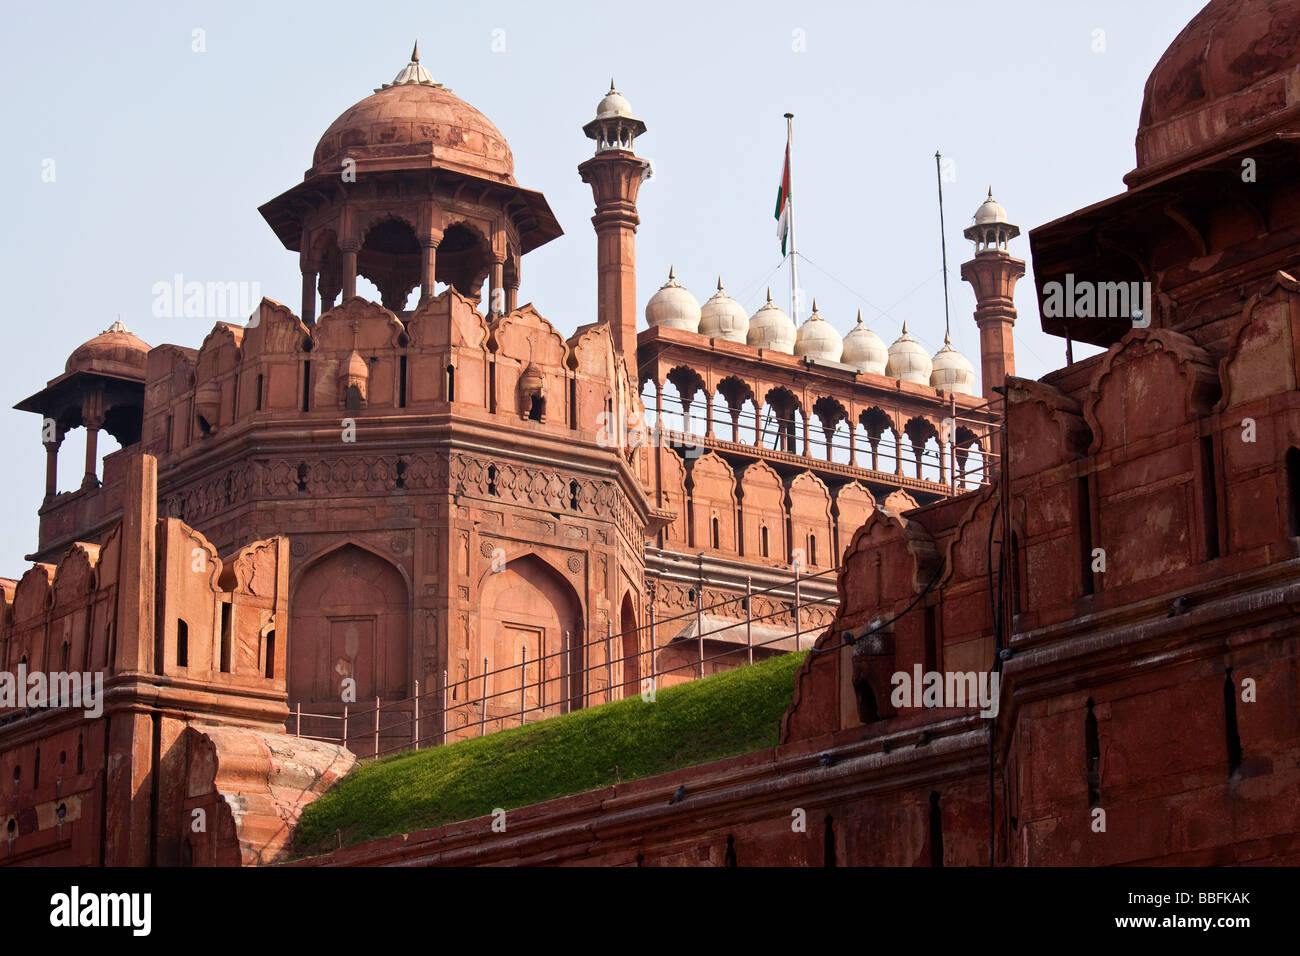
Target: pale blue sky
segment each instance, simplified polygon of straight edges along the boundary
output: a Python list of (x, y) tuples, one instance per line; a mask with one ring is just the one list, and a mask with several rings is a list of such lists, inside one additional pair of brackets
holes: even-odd
[[(0, 528), (0, 576), (19, 576), (34, 545), (45, 466), (36, 416), (7, 409), (61, 372), (68, 353), (118, 317), (148, 343), (199, 346), (212, 320), (152, 317), (152, 286), (181, 272), (187, 280), (259, 282), (263, 294), (299, 308), (297, 256), (283, 249), (255, 209), (302, 179), (318, 137), (338, 114), (399, 72), (418, 37), (424, 66), (501, 128), (513, 148), (519, 184), (545, 193), (567, 235), (524, 258), (521, 293), (565, 333), (596, 317), (592, 195), (575, 170), (592, 149), (582, 132), (612, 75), (648, 129), (637, 151), (655, 162), (655, 177), (641, 189), (637, 292), (642, 307), (675, 263), (679, 280), (704, 301), (720, 273), (729, 290), (753, 310), (781, 257), (772, 214), (785, 136), (784, 112), (796, 113), (795, 192), (800, 253), (802, 285), (842, 333), (857, 313), (889, 343), (902, 323), (933, 352), (943, 341), (943, 306), (933, 153), (939, 148), (956, 163), (956, 181), (944, 184), (954, 345), (979, 364), (972, 295), (957, 271), (972, 249), (961, 233), (989, 186), (1024, 231), (1123, 190), (1146, 77), (1169, 42), (1202, 5), (1201, 0), (830, 3), (385, 3), (381, 5), (322, 1), (308, 5), (239, 2), (28, 4), (9, 6), (0, 42), (4, 144), (0, 154), (0, 207), (5, 210), (0, 275), (9, 303), (0, 439), (7, 450), (0, 491), (8, 506)], [(1017, 372), (1034, 378), (1064, 363), (1064, 343), (1039, 332), (1031, 280), (1018, 288)], [(62, 445), (60, 490), (76, 487), (84, 445), (78, 429)], [(770, 278), (782, 302), (789, 282), (783, 269)], [(205, 30), (206, 52), (192, 52), (194, 29)], [(55, 182), (41, 181), (46, 159), (54, 159)], [(807, 50), (795, 53), (795, 30), (802, 30)], [(1024, 236), (1011, 249), (1029, 260)]]

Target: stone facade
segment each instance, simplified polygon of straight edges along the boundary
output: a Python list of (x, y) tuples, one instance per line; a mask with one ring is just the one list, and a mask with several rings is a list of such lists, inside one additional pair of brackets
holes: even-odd
[[(104, 718), (15, 709), (0, 731), (8, 862), (260, 864), (276, 859), (299, 809), (361, 755), (445, 742), (623, 697), (810, 645), (837, 615), (836, 571), (857, 530), (874, 515), (943, 501), (990, 480), (1002, 397), (973, 396), (970, 364), (947, 347), (932, 379), (928, 353), (903, 330), (897, 375), (860, 321), (853, 352), (815, 309), (802, 330), (768, 301), (763, 336), (747, 339), (745, 311), (719, 287), (706, 328), (638, 327), (635, 258), (638, 188), (649, 166), (633, 149), (645, 126), (612, 89), (585, 130), (597, 146), (577, 171), (593, 188), (598, 294), (592, 316), (567, 337), (519, 294), (523, 256), (562, 234), (544, 196), (517, 184), (510, 146), (491, 122), (428, 75), (415, 53), (396, 78), (344, 112), (323, 134), (304, 179), (259, 209), (303, 273), (299, 311), (264, 298), (243, 323), (218, 322), (199, 346), (145, 344), (119, 322), (72, 353), (63, 372), (17, 407), (40, 415), (47, 474), (34, 567), (6, 588), (0, 630), (0, 665), (47, 671), (57, 662), (104, 673), (111, 699)], [(1010, 289), (1019, 275), (1003, 244), (1004, 282), (984, 305), (1002, 329), (982, 364), (990, 376), (1012, 368)], [(57, 461), (66, 433), (85, 432), (85, 476), (72, 492), (57, 489)], [(98, 464), (101, 429), (124, 445)], [(380, 302), (357, 296), (359, 277), (376, 285)], [(673, 401), (681, 403), (684, 427), (670, 427)]]
[[(839, 608), (800, 671), (778, 748), (511, 812), (508, 839), (493, 840), (487, 818), (355, 847), (310, 863), (705, 865), (1293, 865), (1299, 864), (1300, 634), (1300, 255), (1296, 253), (1300, 51), (1293, 4), (1272, 0), (1214, 0), (1183, 30), (1150, 76), (1128, 191), (1030, 233), (1044, 329), (1107, 349), (1035, 380), (1007, 377), (999, 477), (987, 488), (913, 508), (876, 507), (849, 539), (838, 578)], [(1141, 308), (1095, 307), (1120, 284), (1148, 284)], [(1094, 295), (1092, 307), (1069, 314), (1052, 309), (1065, 282)], [(992, 259), (972, 272), (971, 280), (997, 285), (1019, 269)], [(908, 684), (934, 672), (943, 691), (930, 700)], [(969, 695), (997, 677), (988, 708)], [(1001, 337), (999, 310), (983, 313), (990, 336)]]
[(59, 701), (6, 701), (0, 708), (0, 830), (4, 835), (0, 863), (29, 865), (235, 865), (271, 862), (281, 856), (301, 809), (351, 768), (353, 756), (343, 748), (284, 735), (286, 642), (288, 622), (288, 539), (279, 537), (253, 542), (220, 558), (212, 542), (176, 518), (156, 518), (156, 460), (136, 453), (124, 467), (124, 517), (99, 544), (73, 544), (56, 564), (37, 563), (17, 581), (0, 579), (0, 669), (7, 674), (85, 675), (101, 685), (98, 695), (79, 696), (68, 683)]

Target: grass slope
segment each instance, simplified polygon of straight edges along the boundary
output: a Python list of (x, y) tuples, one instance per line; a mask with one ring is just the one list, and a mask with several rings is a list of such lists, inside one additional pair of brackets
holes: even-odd
[(294, 837), (298, 854), (333, 850), (340, 834), (345, 845), (485, 815), (497, 807), (509, 809), (757, 750), (777, 744), (780, 720), (792, 699), (794, 675), (807, 653), (792, 654), (659, 691), (653, 704), (635, 697), (440, 747), (400, 754), (361, 765), (305, 810)]

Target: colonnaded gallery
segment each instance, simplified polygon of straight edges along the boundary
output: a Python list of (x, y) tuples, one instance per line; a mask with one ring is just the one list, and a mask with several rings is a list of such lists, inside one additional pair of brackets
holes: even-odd
[[(1300, 16), (1278, 0), (1213, 0), (1173, 42), (1148, 79), (1126, 191), (1030, 232), (1044, 331), (1107, 349), (1033, 381), (1014, 376), (1016, 227), (992, 195), (971, 197), (973, 256), (960, 269), (977, 296), (979, 370), (946, 343), (934, 353), (907, 333), (818, 314), (790, 317), (771, 298), (751, 315), (717, 280), (703, 304), (671, 272), (638, 319), (635, 253), (644, 122), (612, 87), (583, 131), (594, 146), (577, 171), (594, 192), (598, 302), (566, 338), (534, 303), (520, 304), (524, 255), (562, 234), (543, 194), (519, 185), (509, 144), (490, 121), (412, 61), (324, 130), (303, 179), (259, 210), (303, 272), (298, 310), (265, 298), (243, 324), (217, 323), (199, 347), (144, 344), (119, 321), (72, 352), (62, 373), (16, 406), (39, 421), (48, 474), (31, 568), (0, 583), (0, 670), (105, 673), (102, 717), (59, 707), (0, 708), (0, 863), (260, 863), (282, 859), (297, 813), (363, 756), (491, 732), (797, 649), (809, 649), (776, 748), (619, 786), (621, 824), (599, 837), (605, 790), (537, 806), (506, 848), (479, 841), (472, 822), (339, 852), (334, 862), (823, 863), (924, 865), (1299, 862), (1296, 605), (1300, 600), (1300, 251)], [(891, 676), (912, 671), (997, 675), (997, 707), (896, 705)], [(1145, 311), (1059, 308), (1062, 289), (1144, 287)], [(78, 488), (58, 488), (58, 457), (84, 435), (85, 474)], [(815, 822), (815, 840), (787, 825), (793, 797)], [(696, 801), (688, 813), (662, 796), (680, 785)], [(200, 834), (184, 824), (201, 807), (217, 822)], [(378, 289), (378, 303), (356, 295), (360, 276)], [(100, 458), (101, 429), (123, 447)]]

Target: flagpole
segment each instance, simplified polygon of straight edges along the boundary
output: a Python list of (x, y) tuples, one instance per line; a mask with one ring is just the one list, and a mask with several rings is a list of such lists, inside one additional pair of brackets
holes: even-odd
[(942, 186), (941, 153), (937, 150), (935, 156), (938, 188), (939, 211), (941, 238), (942, 264), (945, 312), (945, 343), (950, 332), (948, 277), (946, 259), (946, 238), (944, 224), (943, 197)]
[(793, 114), (788, 112), (784, 114), (787, 121), (788, 148), (790, 171), (790, 194), (786, 199), (789, 210), (789, 227), (791, 275), (791, 318), (797, 326), (799, 322), (797, 294), (798, 287), (797, 272), (797, 257), (793, 205), (793, 165), (792, 161), (793, 147)]

